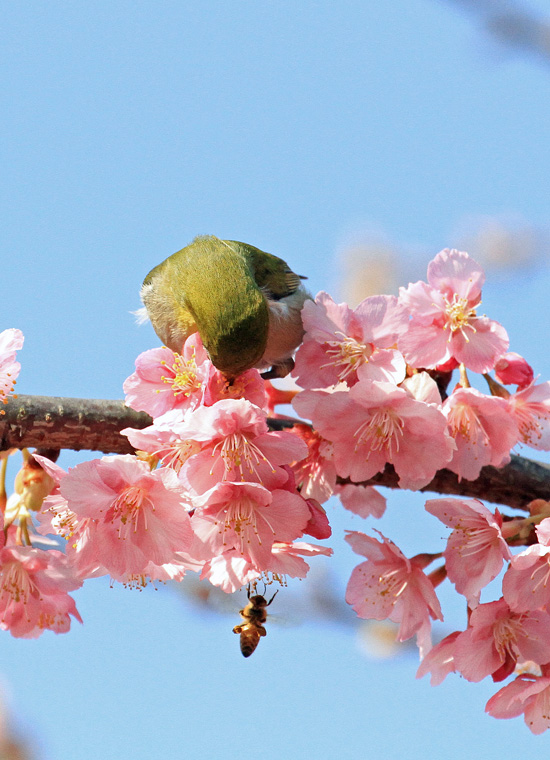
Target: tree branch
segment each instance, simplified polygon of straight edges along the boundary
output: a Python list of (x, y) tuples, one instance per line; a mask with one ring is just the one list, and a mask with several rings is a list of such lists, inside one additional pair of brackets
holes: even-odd
[(52, 449), (88, 450), (119, 454), (133, 453), (134, 449), (126, 437), (119, 434), (125, 427), (142, 428), (152, 424), (152, 418), (145, 413), (132, 410), (120, 400), (97, 400), (70, 398), (18, 395), (10, 398), (4, 408), (5, 414), (0, 417), (0, 449), (34, 447)]
[[(420, 490), (424, 492), (434, 492), (438, 494), (453, 495), (482, 499), (490, 502), (528, 511), (527, 506), (529, 502), (537, 498), (550, 501), (550, 466), (527, 458), (512, 455), (510, 463), (502, 468), (487, 466), (482, 468), (480, 475), (476, 481), (459, 480), (456, 474), (446, 469), (439, 470), (431, 482)], [(398, 477), (391, 465), (387, 465), (383, 473), (378, 474), (361, 485), (379, 485), (398, 489)], [(338, 478), (340, 483), (345, 484), (351, 481)]]
[[(0, 416), (0, 451), (12, 448), (34, 447), (48, 451), (61, 449), (98, 451), (108, 454), (125, 454), (135, 452), (125, 436), (119, 434), (126, 426), (141, 429), (153, 423), (151, 417), (143, 412), (137, 412), (125, 406), (122, 400), (95, 400), (21, 395), (9, 399)], [(484, 467), (477, 481), (459, 481), (457, 476), (448, 470), (441, 470), (422, 491), (479, 498), (495, 503), (525, 510), (529, 502), (537, 498), (550, 501), (550, 465), (513, 455), (510, 463), (502, 468)], [(398, 488), (398, 476), (389, 464), (385, 470), (361, 485), (375, 485)], [(269, 422), (273, 430), (291, 426), (291, 421), (276, 419)], [(338, 479), (343, 485), (350, 480)]]

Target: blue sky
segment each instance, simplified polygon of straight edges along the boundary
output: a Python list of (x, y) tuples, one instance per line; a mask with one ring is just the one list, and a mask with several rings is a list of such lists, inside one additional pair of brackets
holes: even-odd
[[(157, 263), (201, 233), (242, 240), (281, 256), (308, 278), (312, 293), (324, 289), (340, 297), (345, 241), (373, 236), (396, 248), (398, 276), (421, 278), (429, 259), (443, 247), (461, 245), (469, 219), (512, 219), (539, 234), (534, 264), (491, 274), (484, 292), (484, 310), (507, 327), (514, 349), (527, 357), (544, 379), (550, 378), (550, 359), (545, 348), (550, 280), (545, 243), (550, 217), (550, 66), (499, 48), (458, 4), (428, 0), (269, 2), (67, 2), (30, 0), (3, 8), (1, 54), (3, 66), (1, 125), (3, 234), (1, 327), (20, 327), (26, 336), (19, 393), (116, 399), (138, 353), (159, 343), (149, 326), (137, 327), (129, 312), (138, 307), (142, 277)], [(85, 623), (64, 637), (47, 634), (30, 643), (3, 635), (2, 680), (15, 721), (41, 760), (221, 758), (247, 754), (250, 746), (266, 760), (290, 756), (313, 759), (463, 757), (466, 746), (481, 747), (487, 760), (546, 747), (549, 739), (532, 737), (521, 721), (497, 721), (482, 714), (494, 686), (449, 679), (437, 689), (415, 679), (414, 653), (385, 663), (363, 657), (352, 624), (294, 622), (308, 586), (296, 582), (276, 599), (287, 625), (270, 624), (268, 636), (250, 660), (243, 660), (232, 632), (241, 602), (230, 598), (226, 616), (199, 610), (175, 589), (127, 591), (104, 580), (90, 581), (75, 596)], [(438, 549), (444, 530), (422, 516), (423, 497), (398, 493), (378, 526), (408, 553)], [(370, 528), (330, 503), (336, 561), (318, 561), (317, 584), (342, 593), (356, 559), (342, 540), (343, 530)], [(448, 630), (463, 625), (462, 613), (448, 588), (442, 587)], [(69, 452), (59, 462), (69, 467), (83, 457)], [(546, 2), (528, 6), (547, 12)]]

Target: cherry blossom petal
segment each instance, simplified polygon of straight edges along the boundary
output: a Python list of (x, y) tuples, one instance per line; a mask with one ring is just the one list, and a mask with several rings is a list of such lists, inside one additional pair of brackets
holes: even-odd
[(428, 500), (425, 509), (453, 529), (444, 553), (448, 575), (458, 591), (474, 604), (482, 589), (499, 574), (504, 561), (510, 559), (511, 553), (501, 533), (499, 521), (482, 503), (474, 499), (443, 498)]
[(420, 678), (431, 672), (430, 684), (433, 686), (440, 685), (449, 673), (455, 672), (454, 656), (455, 642), (460, 633), (459, 631), (455, 631), (446, 637), (431, 649), (423, 659), (417, 671), (416, 678)]
[(378, 491), (374, 488), (369, 486), (368, 487), (352, 484), (345, 485), (336, 487), (336, 492), (340, 498), (342, 505), (348, 510), (364, 518), (371, 516), (378, 519), (383, 515), (386, 509), (387, 499)]
[(541, 734), (550, 727), (550, 713), (548, 706), (550, 699), (550, 676), (519, 675), (512, 683), (504, 687), (488, 701), (485, 709), (487, 713), (496, 718), (509, 718), (516, 717), (524, 713), (524, 721), (533, 734)]
[(485, 275), (479, 264), (464, 251), (445, 248), (428, 265), (427, 280), (432, 287), (449, 296), (455, 293), (471, 301), (478, 301), (481, 295), (481, 289), (485, 281)]

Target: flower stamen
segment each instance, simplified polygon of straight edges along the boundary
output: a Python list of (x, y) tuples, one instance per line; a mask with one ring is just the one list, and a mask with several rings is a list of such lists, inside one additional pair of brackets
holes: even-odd
[(448, 341), (450, 342), (453, 334), (459, 330), (467, 343), (470, 340), (465, 330), (470, 330), (475, 333), (476, 329), (469, 321), (476, 317), (476, 308), (481, 305), (481, 301), (471, 307), (467, 298), (461, 297), (455, 292), (451, 301), (444, 295), (446, 322), (443, 329), (449, 329), (449, 337)]
[(342, 340), (333, 340), (325, 341), (324, 346), (328, 346), (326, 352), (330, 360), (319, 368), (335, 367), (338, 371), (338, 378), (341, 382), (344, 381), (372, 356), (374, 349), (371, 344), (363, 344), (339, 331), (334, 334), (342, 336)]
[(399, 451), (400, 445), (400, 441), (404, 434), (404, 422), (397, 414), (390, 409), (380, 409), (373, 414), (370, 419), (362, 423), (357, 429), (354, 435), (356, 439), (355, 451), (361, 445), (368, 446), (369, 450), (367, 454), (367, 460), (371, 451), (380, 451), (385, 450), (390, 461), (392, 456)]

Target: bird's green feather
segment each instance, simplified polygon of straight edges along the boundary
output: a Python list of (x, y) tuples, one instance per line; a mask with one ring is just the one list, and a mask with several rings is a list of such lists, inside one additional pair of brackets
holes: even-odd
[(256, 283), (254, 264), (258, 250), (241, 243), (220, 240), (213, 236), (197, 237), (191, 244), (169, 257), (150, 272), (144, 280), (143, 298), (155, 330), (167, 345), (180, 351), (186, 337), (197, 329), (216, 367), (231, 377), (253, 366), (261, 359), (266, 347), (269, 320), (267, 303), (261, 289), (262, 285)]

